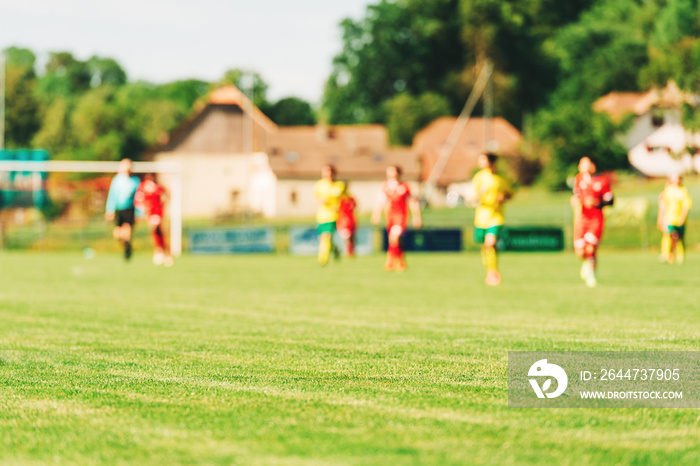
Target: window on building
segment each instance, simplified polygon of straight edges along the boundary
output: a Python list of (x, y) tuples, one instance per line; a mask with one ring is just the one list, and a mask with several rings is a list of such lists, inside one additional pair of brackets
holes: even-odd
[(293, 189), (290, 193), (290, 202), (292, 205), (296, 205), (297, 203), (297, 192), (294, 190)]
[(235, 190), (231, 191), (231, 202), (234, 204), (238, 203), (240, 199), (240, 191), (238, 190)]
[(664, 122), (664, 114), (662, 110), (658, 109), (652, 112), (651, 119), (652, 125), (655, 127), (659, 127), (663, 126)]
[(285, 160), (289, 163), (295, 163), (299, 161), (300, 157), (299, 153), (295, 151), (290, 151), (285, 154)]

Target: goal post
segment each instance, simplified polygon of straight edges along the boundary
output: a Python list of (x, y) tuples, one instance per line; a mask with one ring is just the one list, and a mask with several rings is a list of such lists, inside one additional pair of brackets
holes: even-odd
[[(182, 251), (182, 170), (179, 162), (132, 162), (132, 173), (147, 173), (166, 174), (172, 177), (170, 191), (170, 243), (171, 253), (175, 256), (179, 256)], [(44, 172), (49, 173), (54, 172), (71, 173), (117, 173), (119, 169), (119, 162), (97, 161), (30, 161), (0, 160), (0, 172)]]

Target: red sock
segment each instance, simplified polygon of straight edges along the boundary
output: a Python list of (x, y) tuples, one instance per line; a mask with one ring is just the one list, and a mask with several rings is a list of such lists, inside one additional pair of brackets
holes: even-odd
[(401, 251), (397, 243), (392, 245), (391, 242), (388, 247), (387, 252), (389, 257), (397, 258), (401, 255)]
[(156, 227), (152, 232), (152, 236), (154, 243), (156, 247), (161, 249), (165, 249), (165, 243), (163, 233), (160, 227)]

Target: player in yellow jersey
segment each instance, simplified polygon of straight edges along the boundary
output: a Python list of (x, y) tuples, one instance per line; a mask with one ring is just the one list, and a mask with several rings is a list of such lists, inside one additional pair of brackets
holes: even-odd
[(682, 180), (680, 175), (675, 174), (670, 176), (666, 186), (659, 197), (659, 204), (657, 224), (663, 234), (661, 248), (662, 260), (671, 263), (682, 263), (685, 257), (684, 250), (684, 241), (685, 225), (689, 211), (692, 206), (692, 200), (687, 190), (682, 184)]
[(496, 241), (504, 223), (503, 204), (514, 195), (508, 182), (498, 175), (495, 170), (497, 156), (491, 153), (484, 153), (479, 156), (478, 163), (480, 170), (473, 178), (474, 189), (478, 205), (476, 209), (474, 222), (475, 228), (474, 238), (476, 242), (482, 244), (482, 259), (487, 272), (485, 281), (487, 285), (494, 286), (500, 284), (501, 278), (497, 264)]
[(333, 235), (336, 230), (336, 224), (341, 197), (345, 192), (345, 184), (341, 181), (335, 181), (336, 171), (335, 166), (329, 165), (325, 165), (322, 169), (322, 178), (315, 185), (315, 196), (320, 204), (318, 208), (316, 217), (317, 223), (317, 232), (320, 236), (319, 243), (318, 261), (320, 265), (327, 265), (331, 252), (337, 257), (339, 257), (339, 250), (332, 240)]

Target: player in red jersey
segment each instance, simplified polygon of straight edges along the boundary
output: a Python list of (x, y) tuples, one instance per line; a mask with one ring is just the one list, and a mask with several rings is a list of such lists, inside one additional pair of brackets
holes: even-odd
[(145, 213), (148, 223), (154, 250), (153, 262), (157, 265), (164, 264), (168, 266), (172, 265), (173, 261), (165, 241), (163, 230), (163, 223), (164, 203), (167, 196), (166, 190), (156, 182), (154, 174), (146, 174), (143, 179), (138, 188), (135, 197), (135, 204)]
[(402, 273), (407, 268), (400, 240), (406, 229), (409, 207), (411, 211), (413, 227), (417, 229), (422, 226), (422, 221), (419, 203), (415, 197), (411, 196), (410, 188), (408, 184), (400, 180), (402, 170), (397, 166), (389, 166), (386, 171), (387, 180), (383, 184), (379, 194), (378, 202), (372, 215), (372, 223), (376, 225), (380, 223), (382, 210), (385, 214), (388, 237), (387, 260), (384, 267), (387, 271), (395, 270)]
[(354, 198), (348, 192), (348, 183), (346, 180), (345, 185), (345, 191), (340, 198), (340, 204), (338, 210), (338, 218), (336, 222), (337, 230), (340, 237), (344, 240), (348, 257), (355, 257), (355, 245), (357, 225), (355, 214), (356, 202)]
[(603, 208), (613, 204), (614, 199), (608, 179), (602, 176), (595, 176), (596, 166), (589, 157), (582, 157), (579, 163), (579, 172), (575, 178), (571, 203), (574, 210), (574, 247), (576, 255), (583, 261), (580, 275), (589, 287), (593, 287), (597, 284), (596, 273), (596, 261), (597, 249), (602, 235), (604, 223)]

